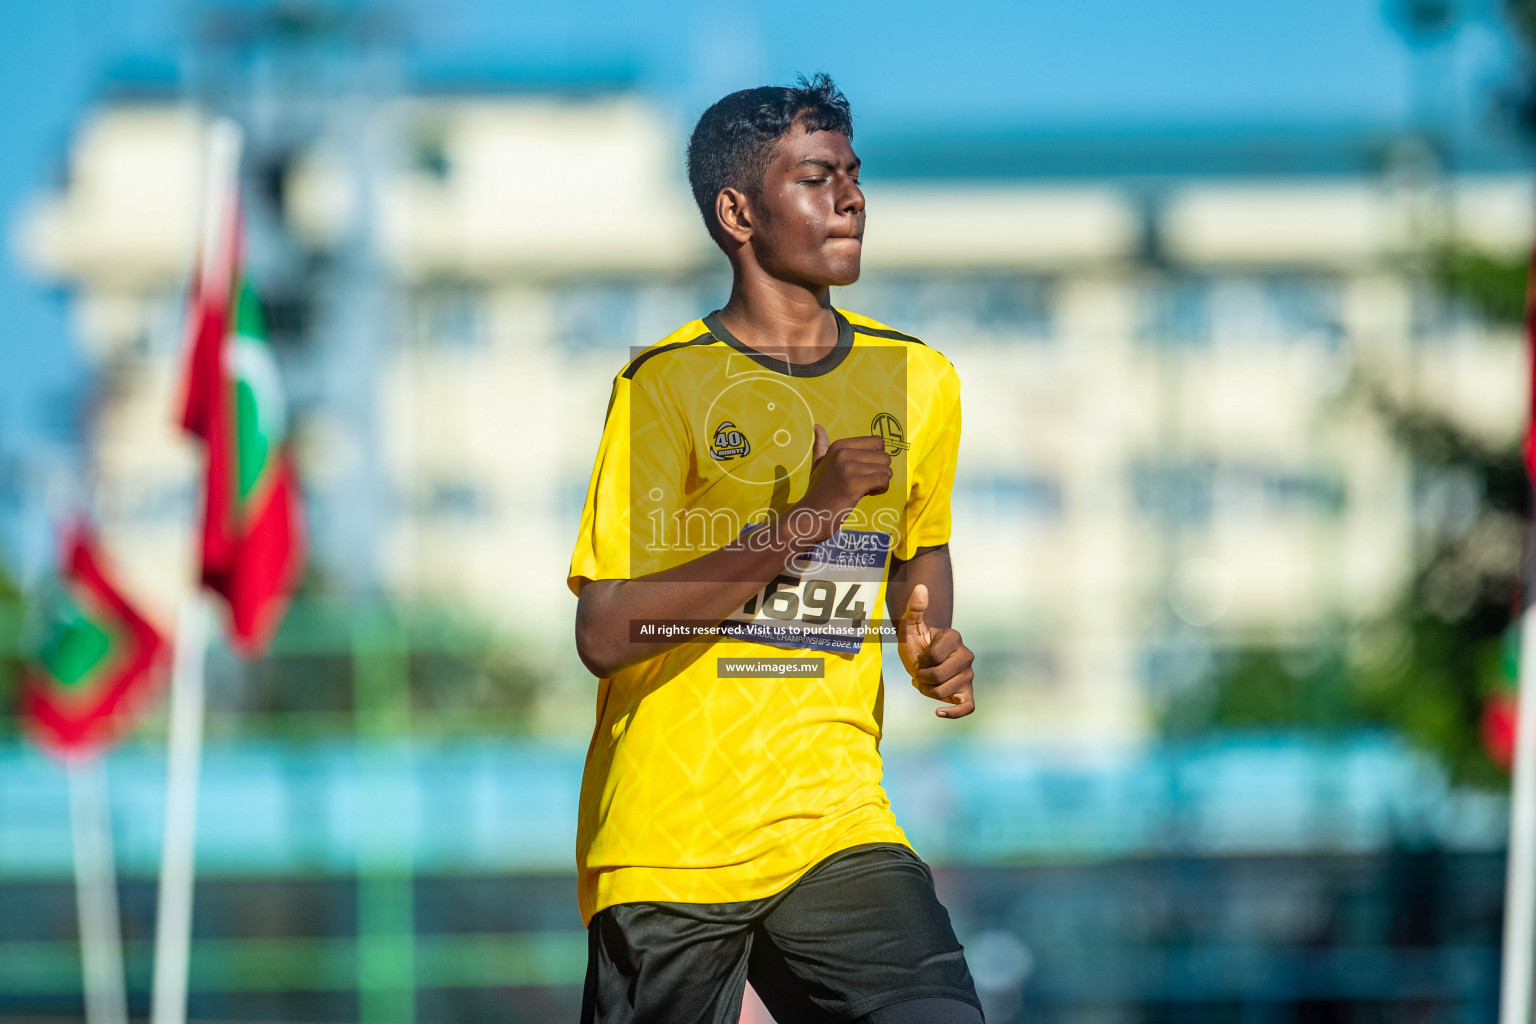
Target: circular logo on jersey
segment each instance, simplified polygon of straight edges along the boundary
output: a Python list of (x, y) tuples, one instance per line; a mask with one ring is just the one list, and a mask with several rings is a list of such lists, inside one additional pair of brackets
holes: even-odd
[(750, 444), (742, 432), (730, 420), (724, 420), (716, 427), (710, 445), (710, 456), (717, 461), (725, 461), (746, 456), (751, 450)]
[[(781, 475), (792, 475), (801, 465), (809, 462), (813, 453), (813, 413), (793, 384), (767, 372), (731, 382), (718, 393), (698, 422), (699, 458), (708, 452), (711, 462), (740, 484), (775, 488)], [(729, 435), (733, 430), (742, 436), (742, 452), (733, 455), (727, 453), (734, 448)]]
[(910, 447), (905, 440), (903, 427), (894, 415), (887, 412), (880, 412), (871, 421), (870, 434), (881, 437), (884, 443), (884, 450), (887, 455), (893, 457)]

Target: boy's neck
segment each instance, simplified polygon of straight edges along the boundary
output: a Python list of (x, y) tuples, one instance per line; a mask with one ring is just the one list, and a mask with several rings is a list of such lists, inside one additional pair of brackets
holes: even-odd
[(829, 353), (838, 341), (838, 327), (831, 307), (829, 289), (825, 286), (810, 288), (777, 280), (744, 283), (739, 277), (734, 283), (729, 301), (719, 312), (720, 322), (741, 342), (755, 350), (798, 365), (813, 362)]

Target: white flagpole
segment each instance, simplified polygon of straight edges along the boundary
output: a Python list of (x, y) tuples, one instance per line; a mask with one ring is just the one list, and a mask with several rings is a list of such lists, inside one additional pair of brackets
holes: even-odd
[[(1513, 771), (1505, 909), (1500, 1024), (1532, 1024), (1533, 987), (1536, 983), (1536, 606), (1526, 609), (1521, 620), (1520, 657), (1516, 744)], [(1536, 585), (1536, 581), (1528, 577), (1526, 586)]]
[(195, 855), (196, 805), (203, 728), (204, 672), (207, 644), (207, 612), (202, 590), (198, 590), (184, 598), (179, 615), (172, 681), (166, 803), (156, 929), (151, 1024), (185, 1024), (187, 997)]
[(102, 766), (98, 759), (82, 760), (71, 758), (66, 764), (69, 792), (75, 877), (87, 1024), (128, 1024), (113, 848)]
[[(165, 820), (162, 847), (151, 1014), (151, 1024), (186, 1024), (195, 856), (196, 808), (204, 716), (204, 673), (208, 641), (209, 609), (200, 584), (183, 601), (179, 611), (172, 681)], [(221, 118), (209, 126), (203, 177), (197, 308), (206, 301), (230, 302), (238, 174), (242, 136), (236, 123)], [(189, 347), (194, 342), (199, 324), (190, 316), (187, 331)]]

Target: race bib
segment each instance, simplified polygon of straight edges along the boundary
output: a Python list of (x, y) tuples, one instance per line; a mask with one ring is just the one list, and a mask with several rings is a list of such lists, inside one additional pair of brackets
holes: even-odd
[(882, 531), (844, 530), (794, 559), (792, 574), (779, 575), (718, 627), (723, 636), (788, 648), (806, 648), (841, 653), (854, 653), (860, 649), (869, 618), (882, 618), (875, 607), (884, 577), (891, 536)]

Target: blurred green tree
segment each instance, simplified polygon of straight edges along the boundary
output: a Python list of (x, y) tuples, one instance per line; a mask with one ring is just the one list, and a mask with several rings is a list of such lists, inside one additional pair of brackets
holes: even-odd
[[(1503, 655), (1514, 620), (1530, 491), (1518, 448), (1492, 449), (1478, 442), (1447, 420), (1422, 409), (1397, 406), (1377, 392), (1375, 405), (1413, 459), (1418, 498), (1419, 540), (1414, 579), (1393, 617), (1359, 627), (1349, 678), (1368, 716), (1391, 724), (1439, 757), (1457, 780), (1482, 785), (1505, 786), (1508, 776), (1490, 757), (1481, 736), (1488, 697), (1503, 688), (1513, 667)], [(1461, 510), (1447, 514), (1439, 495), (1462, 493)], [(1481, 307), (1491, 318), (1494, 307)]]
[(0, 740), (8, 739), (19, 732), (19, 691), (22, 663), (19, 647), (19, 636), (23, 607), (20, 589), (4, 565), (0, 563)]
[[(1508, 787), (1508, 774), (1490, 755), (1484, 732), (1491, 696), (1508, 689), (1517, 670), (1512, 633), (1532, 493), (1517, 444), (1495, 448), (1436, 411), (1402, 402), (1391, 390), (1357, 374), (1350, 397), (1370, 408), (1410, 456), (1414, 478), (1416, 545), (1413, 578), (1397, 606), (1381, 619), (1324, 630), (1306, 647), (1244, 646), (1219, 653), (1205, 682), (1182, 691), (1164, 706), (1164, 728), (1175, 735), (1206, 729), (1261, 728), (1327, 729), (1346, 724), (1377, 724), (1393, 728), (1438, 758), (1457, 782), (1494, 788)], [(1473, 318), (1492, 328), (1522, 329), (1526, 318), (1530, 258), (1482, 252), (1450, 239), (1439, 239), (1409, 271), (1422, 279), (1429, 305), (1444, 317)], [(1523, 52), (1519, 81), (1495, 93), (1494, 102), (1511, 129), (1531, 139), (1536, 131), (1536, 0), (1506, 0), (1509, 28)]]
[[(1492, 447), (1446, 418), (1421, 407), (1408, 407), (1368, 384), (1362, 391), (1413, 460), (1419, 530), (1414, 581), (1393, 617), (1359, 627), (1350, 658), (1352, 694), (1368, 717), (1395, 725), (1419, 745), (1435, 753), (1459, 782), (1505, 787), (1509, 777), (1491, 756), (1483, 734), (1491, 696), (1507, 689), (1517, 668), (1511, 644), (1532, 493), (1518, 446)], [(1512, 256), (1478, 251), (1452, 238), (1439, 240), (1426, 261), (1433, 298), (1456, 315), (1469, 314), (1490, 326), (1521, 330), (1527, 318), (1530, 252)], [(1494, 107), (1511, 130), (1529, 140), (1536, 134), (1536, 0), (1505, 0), (1506, 24), (1521, 53), (1516, 80), (1493, 94)]]
[(1516, 660), (1508, 656), (1530, 494), (1518, 449), (1490, 449), (1446, 419), (1423, 409), (1396, 404), (1381, 391), (1361, 384), (1361, 390), (1410, 455), (1415, 479), (1417, 539), (1413, 577), (1397, 605), (1379, 619), (1322, 628), (1304, 645), (1245, 645), (1218, 652), (1206, 680), (1177, 692), (1164, 706), (1164, 729), (1171, 736), (1210, 730), (1296, 728), (1324, 731), (1352, 725), (1387, 725), (1437, 757), (1457, 782), (1497, 788), (1507, 786), (1508, 776), (1489, 754), (1482, 735), (1490, 696), (1508, 688)]

